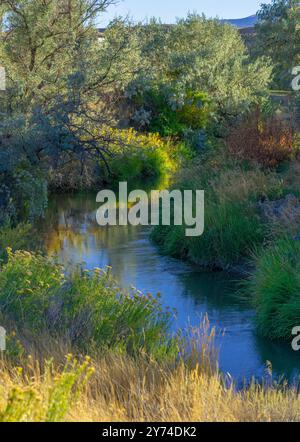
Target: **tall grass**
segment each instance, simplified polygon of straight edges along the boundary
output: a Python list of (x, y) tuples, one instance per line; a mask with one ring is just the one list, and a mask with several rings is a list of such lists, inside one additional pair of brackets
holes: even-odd
[(238, 263), (244, 258), (249, 256), (253, 248), (262, 243), (267, 233), (267, 226), (261, 218), (257, 209), (257, 202), (261, 199), (268, 197), (272, 198), (281, 195), (282, 189), (282, 182), (273, 174), (264, 172), (258, 169), (246, 169), (237, 164), (233, 171), (227, 164), (219, 165), (209, 160), (184, 172), (178, 181), (177, 186), (184, 189), (205, 189), (205, 233), (201, 237), (191, 238), (185, 237), (185, 228), (176, 226), (166, 227), (161, 225), (153, 230), (152, 239), (161, 246), (163, 252), (176, 256), (187, 258), (196, 263), (206, 267), (226, 269)]
[(300, 324), (300, 243), (288, 237), (284, 237), (279, 239), (265, 250), (264, 249), (254, 255), (255, 271), (243, 285), (246, 292), (250, 294), (253, 298), (256, 309), (256, 319), (259, 332), (264, 336), (273, 339), (280, 339), (291, 340), (292, 334), (292, 329)]
[(90, 362), (79, 363), (70, 358), (65, 366), (49, 362), (41, 364), (36, 360), (23, 361), (22, 368), (12, 368), (2, 362), (0, 366), (0, 421), (53, 422), (65, 421), (78, 422), (134, 422), (138, 421), (157, 422), (243, 422), (300, 421), (300, 397), (295, 389), (275, 386), (267, 388), (253, 384), (250, 388), (237, 392), (233, 386), (226, 387), (219, 373), (208, 374), (198, 365), (191, 368), (183, 363), (172, 366), (154, 361), (141, 356), (134, 359), (125, 355), (108, 354)]

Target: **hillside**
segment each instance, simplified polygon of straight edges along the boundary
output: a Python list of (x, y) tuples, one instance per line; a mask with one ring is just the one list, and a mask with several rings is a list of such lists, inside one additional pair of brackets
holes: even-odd
[(222, 20), (222, 22), (231, 24), (239, 28), (247, 28), (252, 27), (257, 23), (258, 19), (256, 15), (253, 15), (248, 17), (239, 19), (226, 19)]

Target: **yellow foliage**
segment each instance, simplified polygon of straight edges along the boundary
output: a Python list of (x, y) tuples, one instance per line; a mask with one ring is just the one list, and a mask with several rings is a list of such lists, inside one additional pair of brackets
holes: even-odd
[(109, 148), (114, 154), (125, 155), (130, 154), (136, 155), (140, 154), (144, 155), (145, 163), (147, 160), (147, 155), (156, 154), (160, 164), (164, 171), (170, 173), (175, 172), (178, 168), (180, 163), (179, 158), (179, 146), (170, 139), (162, 138), (158, 133), (149, 133), (145, 134), (137, 132), (133, 128), (121, 130), (108, 127), (101, 130), (100, 136), (107, 141)]

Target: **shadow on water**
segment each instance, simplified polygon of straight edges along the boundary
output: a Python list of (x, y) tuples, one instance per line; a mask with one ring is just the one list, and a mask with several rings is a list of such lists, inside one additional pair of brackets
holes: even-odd
[(149, 240), (150, 229), (146, 227), (108, 227), (102, 228), (97, 225), (95, 214), (98, 207), (96, 201), (96, 193), (88, 194), (59, 195), (52, 197), (45, 219), (40, 226), (42, 234), (43, 245), (49, 255), (55, 255), (66, 267), (81, 264), (86, 268), (111, 266), (115, 278), (124, 286), (133, 286), (146, 293), (161, 294), (161, 302), (166, 307), (175, 308), (177, 313), (173, 323), (174, 330), (189, 325), (198, 325), (201, 318), (207, 313), (211, 323), (218, 330), (224, 331), (226, 335), (217, 337), (217, 345), (220, 345), (220, 367), (222, 371), (230, 373), (236, 380), (249, 379), (253, 376), (260, 378), (264, 375), (266, 361), (272, 361), (274, 374), (279, 375), (283, 374), (291, 380), (300, 374), (300, 354), (293, 352), (290, 345), (274, 343), (255, 336), (254, 313), (251, 306), (235, 297), (236, 285), (227, 273), (205, 273), (191, 265), (159, 254), (157, 249)]

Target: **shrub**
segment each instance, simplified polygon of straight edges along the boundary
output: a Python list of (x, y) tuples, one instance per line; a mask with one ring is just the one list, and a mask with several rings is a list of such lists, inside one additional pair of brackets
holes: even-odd
[(143, 106), (149, 107), (150, 122), (148, 128), (150, 132), (157, 132), (164, 137), (183, 137), (187, 130), (192, 130), (196, 131), (201, 129), (205, 129), (210, 119), (212, 111), (211, 104), (206, 93), (199, 91), (200, 92), (187, 91), (183, 99), (183, 103), (177, 105), (170, 103), (170, 97), (176, 95), (176, 92), (167, 90), (163, 92), (159, 90), (152, 90), (144, 96)]
[(183, 160), (192, 156), (192, 150), (183, 144), (177, 145), (170, 140), (161, 138), (158, 134), (153, 133), (145, 134), (138, 133), (132, 129), (125, 130), (107, 129), (101, 135), (110, 140), (109, 145), (109, 149), (112, 155), (112, 158), (109, 164), (110, 170), (113, 177), (118, 180), (133, 181), (140, 179), (151, 178), (155, 178), (166, 175), (175, 171)]
[(256, 318), (258, 329), (261, 335), (273, 339), (282, 339), (287, 340), (291, 339), (292, 329), (300, 324), (300, 301), (299, 297), (300, 289), (300, 243), (290, 238), (280, 238), (266, 249), (256, 253), (254, 257), (255, 271), (243, 285), (244, 290), (252, 296), (256, 310)]
[(20, 165), (13, 170), (13, 171), (0, 174), (0, 207), (1, 211), (0, 218), (0, 225), (11, 224), (15, 225), (21, 221), (27, 221), (31, 222), (42, 216), (47, 205), (47, 183), (41, 171), (39, 170), (34, 170), (26, 165)]
[(37, 331), (43, 328), (45, 324), (46, 314), (50, 306), (51, 297), (61, 286), (64, 280), (64, 276), (62, 272), (62, 267), (54, 264), (47, 258), (40, 255), (18, 250), (14, 253), (11, 249), (7, 249), (8, 258), (8, 262), (2, 266), (0, 274), (0, 301), (2, 314), (8, 312), (13, 319), (27, 323), (30, 328)]
[(229, 153), (239, 160), (244, 160), (256, 163), (264, 167), (274, 167), (287, 160), (291, 159), (295, 152), (295, 136), (294, 129), (287, 123), (275, 117), (267, 119), (262, 118), (260, 111), (256, 111), (251, 114), (234, 129), (232, 130), (230, 135), (227, 140), (227, 145)]
[(48, 186), (51, 191), (62, 191), (64, 192), (69, 191), (86, 190), (95, 188), (103, 178), (99, 173), (99, 167), (94, 158), (85, 158), (82, 162), (80, 157), (72, 152), (63, 152), (57, 161), (50, 163), (47, 176)]
[(107, 155), (101, 159), (95, 157), (95, 153), (81, 158), (74, 154), (68, 152), (61, 154), (59, 160), (50, 166), (48, 172), (49, 188), (57, 190), (67, 190), (90, 189), (100, 184), (116, 181), (125, 181), (132, 182), (163, 177), (167, 176), (175, 171), (181, 163), (195, 155), (193, 149), (184, 142), (175, 142), (169, 139), (164, 139), (156, 133), (143, 134), (132, 129), (116, 129), (107, 127), (99, 129), (95, 127), (92, 134), (102, 142)]
[(10, 247), (14, 251), (28, 248), (28, 246), (32, 245), (32, 226), (29, 224), (18, 224), (14, 229), (9, 226), (5, 226), (0, 228), (0, 260), (7, 260), (7, 248)]
[(2, 368), (2, 381), (0, 387), (1, 394), (0, 407), (0, 422), (60, 422), (64, 420), (66, 415), (69, 411), (77, 402), (93, 370), (88, 358), (81, 364), (69, 355), (65, 367), (61, 370), (55, 369), (52, 361), (46, 361), (44, 370), (41, 373), (41, 368), (37, 364), (32, 365), (28, 364), (26, 368), (27, 372), (25, 376), (22, 368), (15, 368), (9, 372)]
[(16, 321), (22, 323), (37, 334), (45, 330), (55, 335), (60, 334), (67, 337), (75, 344), (88, 351), (113, 348), (129, 352), (134, 354), (139, 350), (143, 349), (147, 352), (158, 357), (173, 351), (172, 342), (167, 336), (170, 315), (162, 311), (157, 299), (150, 296), (143, 295), (135, 291), (127, 292), (120, 289), (111, 278), (109, 271), (104, 271), (97, 269), (93, 272), (82, 272), (78, 271), (66, 278), (62, 267), (54, 263), (48, 258), (41, 255), (22, 251), (14, 253), (8, 249), (8, 262), (2, 268), (0, 275), (0, 301), (2, 314), (7, 314)]

